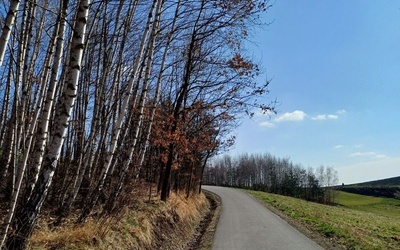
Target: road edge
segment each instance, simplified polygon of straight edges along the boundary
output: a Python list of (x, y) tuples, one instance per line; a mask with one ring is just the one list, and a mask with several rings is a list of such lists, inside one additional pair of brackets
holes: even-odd
[(203, 225), (198, 245), (195, 249), (200, 250), (211, 250), (213, 243), (216, 230), (219, 219), (221, 214), (222, 206), (221, 198), (216, 194), (208, 190), (202, 189), (202, 191), (206, 197), (209, 201), (210, 205), (209, 213), (205, 217), (202, 223)]
[(265, 203), (253, 196), (249, 193), (242, 189), (237, 189), (245, 193), (253, 199), (255, 200), (266, 208), (285, 221), (290, 225), (310, 239), (326, 250), (334, 250), (345, 249), (340, 244), (336, 244), (328, 239), (329, 238), (324, 237), (317, 233), (311, 230), (301, 223), (292, 218), (273, 206), (267, 203)]

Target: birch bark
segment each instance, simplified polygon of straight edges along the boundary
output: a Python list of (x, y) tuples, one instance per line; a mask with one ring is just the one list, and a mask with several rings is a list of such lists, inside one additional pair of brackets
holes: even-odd
[(25, 249), (27, 241), (32, 232), (42, 205), (47, 195), (57, 164), (61, 152), (61, 148), (64, 141), (66, 132), (68, 127), (68, 123), (77, 93), (77, 88), (81, 67), (82, 56), (84, 48), (85, 36), (90, 3), (90, 0), (80, 0), (78, 8), (74, 27), (69, 64), (66, 73), (66, 79), (63, 90), (56, 109), (56, 113), (54, 121), (54, 132), (50, 141), (46, 149), (42, 170), (31, 196), (27, 203), (16, 213), (15, 232), (11, 235), (7, 241), (7, 247), (15, 249)]
[[(129, 23), (131, 23), (133, 17), (139, 0), (130, 0), (129, 5), (128, 14), (122, 23), (122, 27), (118, 27), (119, 23), (118, 20), (123, 7), (126, 3), (122, 0), (117, 12), (117, 20), (115, 24), (115, 33), (112, 37), (110, 48), (106, 48), (109, 54), (106, 59), (107, 60), (104, 64), (104, 70), (101, 76), (100, 82), (100, 86), (97, 90), (96, 88), (94, 109), (89, 138), (83, 158), (82, 163), (82, 168), (74, 180), (73, 186), (69, 191), (65, 200), (60, 207), (60, 215), (59, 220), (64, 216), (68, 215), (71, 206), (77, 196), (83, 180), (85, 176), (89, 179), (92, 179), (92, 170), (96, 168), (91, 165), (97, 165), (96, 155), (99, 156), (107, 133), (107, 128), (113, 121), (106, 115), (111, 112), (110, 107), (116, 97), (115, 93), (122, 69), (122, 63), (123, 51), (125, 47), (125, 42), (130, 28)], [(107, 94), (107, 88), (106, 80), (111, 74), (113, 68), (111, 67), (117, 52), (119, 53), (117, 67), (114, 79), (111, 84), (111, 93)], [(119, 32), (123, 34), (122, 41), (120, 45), (119, 51), (113, 50), (111, 46), (116, 46)], [(109, 106), (105, 112), (106, 100), (107, 96), (109, 99)], [(98, 147), (97, 152), (94, 148), (97, 140)], [(99, 135), (101, 139), (96, 139)], [(99, 125), (103, 128), (98, 129)], [(105, 120), (109, 120), (106, 123)], [(98, 134), (100, 130), (100, 135)]]
[(137, 119), (136, 125), (134, 129), (134, 136), (131, 144), (129, 150), (129, 154), (128, 158), (124, 161), (122, 165), (122, 169), (119, 174), (119, 177), (117, 187), (113, 193), (109, 203), (109, 208), (112, 208), (116, 199), (121, 193), (124, 181), (127, 174), (130, 166), (132, 162), (133, 155), (136, 147), (139, 135), (140, 130), (142, 129), (142, 125), (144, 113), (144, 109), (147, 96), (153, 60), (154, 49), (154, 45), (156, 38), (159, 24), (161, 16), (161, 12), (163, 4), (163, 1), (158, 1), (156, 11), (156, 16), (154, 25), (153, 25), (149, 41), (147, 57), (147, 61), (146, 68), (142, 90), (139, 101), (139, 113)]
[[(56, 93), (55, 88), (57, 81), (62, 58), (63, 51), (64, 47), (64, 40), (66, 25), (67, 7), (68, 9), (69, 0), (63, 0), (60, 4), (60, 11), (59, 16), (58, 27), (54, 30), (57, 32), (56, 45), (54, 55), (55, 56), (46, 95), (43, 105), (40, 122), (38, 125), (38, 128), (36, 132), (36, 141), (32, 158), (32, 164), (29, 170), (29, 178), (27, 188), (26, 197), (29, 198), (36, 182), (38, 178), (39, 173), (42, 162), (49, 131), (50, 118), (54, 101), (55, 93)], [(44, 77), (45, 81), (47, 73), (45, 71)]]
[(92, 191), (89, 203), (83, 210), (81, 215), (78, 221), (83, 222), (89, 214), (97, 202), (101, 191), (102, 190), (109, 170), (112, 163), (121, 130), (122, 124), (124, 120), (127, 110), (131, 98), (133, 85), (136, 81), (139, 74), (138, 70), (143, 57), (146, 45), (147, 39), (148, 41), (149, 31), (153, 24), (154, 17), (154, 13), (155, 6), (158, 0), (153, 0), (153, 1), (148, 17), (145, 29), (143, 34), (141, 40), (137, 56), (135, 58), (133, 70), (128, 83), (127, 89), (124, 95), (123, 100), (120, 111), (117, 118), (112, 134), (109, 151), (101, 172), (100, 178), (97, 184), (95, 189)]
[[(18, 171), (17, 173), (16, 180), (12, 194), (11, 202), (9, 207), (8, 212), (4, 219), (2, 227), (0, 233), (0, 249), (4, 245), (10, 224), (14, 215), (19, 195), (21, 188), (22, 181), (25, 174), (26, 166), (31, 146), (32, 138), (35, 130), (40, 108), (40, 106), (36, 109), (36, 113), (30, 124), (29, 133), (27, 136), (26, 144), (23, 153), (22, 161), (20, 163), (18, 167)], [(21, 119), (24, 117), (21, 115)], [(37, 104), (40, 105), (40, 102)], [(44, 87), (43, 85), (43, 89), (45, 89)]]
[(2, 34), (0, 38), (0, 68), (2, 65), (7, 45), (10, 37), (11, 31), (14, 25), (16, 16), (20, 2), (19, 0), (13, 0), (12, 2), (11, 0), (10, 8), (7, 14), (6, 20), (3, 29)]

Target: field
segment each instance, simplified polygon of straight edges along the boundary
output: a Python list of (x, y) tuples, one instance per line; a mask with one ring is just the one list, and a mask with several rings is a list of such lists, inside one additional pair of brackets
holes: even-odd
[(332, 249), (338, 248), (353, 249), (400, 249), (400, 200), (359, 195), (337, 191), (336, 195), (338, 206), (332, 206), (323, 205), (294, 198), (254, 191), (246, 191), (267, 205), (275, 208), (307, 229), (325, 238), (327, 243), (331, 242)]
[(387, 216), (391, 218), (396, 219), (395, 218), (400, 220), (400, 200), (391, 198), (377, 197), (367, 196), (355, 194), (339, 191), (337, 191), (337, 203), (342, 206), (353, 209), (361, 211), (370, 212), (379, 215)]

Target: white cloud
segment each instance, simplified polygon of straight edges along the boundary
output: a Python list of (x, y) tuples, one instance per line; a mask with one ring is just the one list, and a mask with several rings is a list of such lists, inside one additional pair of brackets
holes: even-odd
[(328, 114), (329, 115), (323, 114), (310, 118), (313, 120), (334, 120), (339, 118), (338, 115)]
[(355, 157), (370, 157), (379, 159), (386, 158), (387, 158), (387, 156), (383, 154), (381, 154), (374, 152), (356, 152), (351, 154), (348, 156)]
[(370, 156), (374, 156), (378, 153), (372, 152), (356, 152), (349, 155), (352, 157), (357, 157)]
[[(339, 144), (333, 147), (335, 149), (346, 148), (350, 148), (359, 149), (364, 147), (364, 144), (360, 144), (348, 145)], [(360, 153), (362, 152), (356, 152), (354, 156), (356, 156)], [(365, 153), (364, 151), (363, 153)]]
[(378, 154), (373, 157), (376, 159), (381, 159), (390, 158), (386, 155), (382, 154)]
[(271, 128), (275, 127), (275, 124), (271, 122), (267, 121), (262, 121), (264, 122), (260, 122), (259, 125), (263, 127), (266, 127)]
[[(276, 126), (276, 123), (285, 122), (291, 121), (294, 122), (304, 121), (308, 116), (304, 111), (298, 110), (296, 110), (292, 112), (287, 112), (278, 116), (270, 121), (266, 121), (258, 122), (259, 126), (267, 127), (271, 128)], [(311, 120), (319, 121), (326, 120), (334, 120), (339, 119), (340, 115), (341, 115), (347, 112), (344, 110), (338, 110), (336, 113), (332, 114), (322, 114), (311, 117), (310, 116)], [(261, 118), (267, 115), (267, 116), (272, 117), (273, 113), (268, 112), (266, 113), (257, 113), (256, 112), (255, 117)]]
[(339, 116), (345, 114), (346, 112), (346, 110), (339, 110), (334, 114), (320, 114), (310, 118), (313, 120), (319, 121), (326, 120), (334, 120), (339, 119)]
[(303, 121), (307, 115), (306, 114), (305, 112), (298, 110), (293, 111), (295, 112), (288, 112), (281, 115), (274, 119), (275, 122), (295, 121)]

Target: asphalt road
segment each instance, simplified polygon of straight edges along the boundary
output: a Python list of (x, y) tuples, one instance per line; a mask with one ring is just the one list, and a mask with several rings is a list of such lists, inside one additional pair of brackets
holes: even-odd
[(318, 245), (290, 225), (279, 217), (270, 211), (249, 195), (239, 190), (229, 188), (208, 186), (202, 187), (220, 196), (222, 201), (222, 212), (217, 226), (212, 249), (215, 250), (260, 250), (264, 249), (303, 250), (324, 249)]

